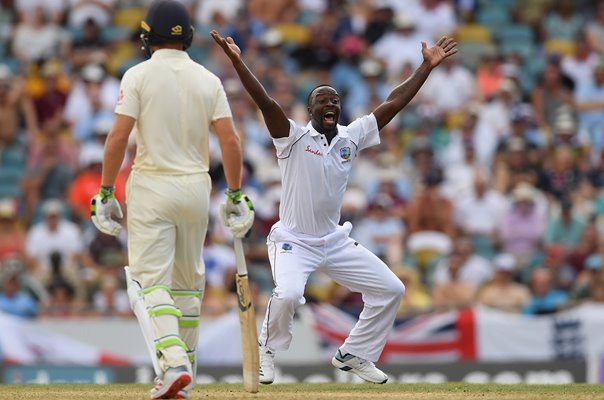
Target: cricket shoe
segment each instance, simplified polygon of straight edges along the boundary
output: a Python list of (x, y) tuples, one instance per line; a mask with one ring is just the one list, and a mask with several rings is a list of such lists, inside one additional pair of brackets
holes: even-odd
[(357, 357), (349, 353), (343, 354), (339, 348), (332, 360), (332, 365), (341, 370), (354, 373), (366, 381), (381, 384), (385, 383), (388, 379), (387, 375), (375, 366), (373, 362)]
[(169, 399), (184, 398), (182, 397), (178, 397), (181, 393), (183, 388), (187, 386), (191, 381), (191, 376), (186, 367), (184, 366), (169, 368), (165, 371), (162, 382), (158, 380), (156, 386), (152, 389), (150, 398), (153, 400), (160, 399)]
[(261, 346), (259, 350), (260, 361), (259, 376), (259, 382), (263, 384), (269, 384), (273, 383), (275, 375), (274, 364), (274, 360), (275, 354), (267, 347)]

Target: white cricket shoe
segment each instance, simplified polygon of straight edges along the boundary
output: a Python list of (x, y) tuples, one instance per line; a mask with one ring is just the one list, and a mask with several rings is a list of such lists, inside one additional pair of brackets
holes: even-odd
[(183, 398), (178, 396), (181, 394), (182, 389), (190, 383), (192, 378), (190, 374), (185, 366), (169, 368), (164, 372), (163, 380), (157, 380), (156, 386), (152, 389), (150, 398), (153, 400), (160, 399), (168, 399)]
[(274, 366), (274, 362), (275, 352), (264, 346), (260, 346), (259, 351), (260, 364), (259, 373), (259, 382), (263, 384), (269, 384), (273, 383), (275, 375)]
[(357, 357), (349, 353), (343, 354), (339, 348), (332, 360), (332, 365), (341, 370), (354, 373), (366, 381), (381, 384), (385, 383), (388, 379), (387, 375), (375, 366), (373, 362)]

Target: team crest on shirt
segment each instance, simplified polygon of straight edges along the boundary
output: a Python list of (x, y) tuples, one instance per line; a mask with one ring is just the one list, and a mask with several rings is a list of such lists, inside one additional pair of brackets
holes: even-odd
[(350, 160), (351, 152), (351, 148), (348, 146), (344, 147), (343, 147), (339, 150), (341, 158), (344, 160), (346, 160), (342, 162), (349, 162)]
[(285, 252), (290, 252), (292, 251), (293, 247), (290, 243), (283, 243), (282, 248), (282, 253)]

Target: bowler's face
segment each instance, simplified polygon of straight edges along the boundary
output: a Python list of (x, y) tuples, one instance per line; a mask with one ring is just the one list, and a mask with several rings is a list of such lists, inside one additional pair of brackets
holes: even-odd
[(322, 86), (315, 89), (311, 95), (310, 102), (308, 109), (311, 116), (311, 120), (315, 129), (321, 133), (333, 131), (337, 129), (337, 123), (341, 112), (340, 97), (336, 90), (334, 88), (327, 86)]

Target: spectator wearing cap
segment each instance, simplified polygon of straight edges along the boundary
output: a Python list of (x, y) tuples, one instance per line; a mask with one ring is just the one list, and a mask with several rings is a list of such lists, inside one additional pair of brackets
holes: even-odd
[[(27, 254), (32, 260), (32, 275), (44, 284), (48, 284), (57, 272), (77, 287), (81, 279), (79, 271), (83, 249), (83, 239), (81, 230), (76, 224), (64, 218), (65, 206), (62, 201), (55, 199), (45, 200), (42, 207), (43, 220), (30, 228), (27, 234), (27, 241), (26, 248)], [(61, 271), (53, 271), (51, 257), (54, 253), (59, 254), (63, 263)]]
[[(542, 146), (543, 146), (542, 140), (537, 131), (531, 129), (532, 109), (528, 104), (517, 104), (510, 109), (509, 119), (510, 121), (509, 129), (500, 140), (497, 146), (497, 153), (504, 153), (510, 150), (510, 147), (514, 141), (522, 144), (522, 151), (532, 151)], [(518, 144), (514, 144), (514, 146), (518, 146)]]
[(578, 113), (580, 142), (591, 149), (592, 161), (598, 161), (604, 148), (604, 58), (600, 58), (595, 65), (592, 75), (592, 79), (586, 81), (576, 87), (574, 96)]
[(25, 234), (19, 222), (17, 210), (17, 200), (9, 198), (5, 198), (0, 200), (0, 263), (4, 259), (12, 256), (25, 257)]
[(104, 110), (113, 112), (119, 93), (119, 81), (115, 78), (107, 74), (103, 65), (96, 63), (89, 63), (82, 67), (79, 73), (79, 78), (75, 81), (67, 99), (64, 114), (64, 119), (69, 126), (75, 127), (81, 120), (94, 114), (100, 110)]
[(571, 293), (571, 297), (575, 300), (584, 300), (588, 298), (590, 294), (591, 288), (596, 282), (600, 282), (604, 280), (604, 260), (601, 254), (594, 253), (590, 255), (585, 259), (582, 273), (577, 278), (574, 283)]
[[(27, 85), (32, 96), (37, 118), (37, 123), (42, 126), (49, 120), (56, 120), (61, 123), (63, 111), (70, 87), (68, 79), (62, 70), (63, 66), (60, 60), (56, 59), (52, 59), (45, 62), (40, 69), (39, 76), (29, 76)], [(39, 86), (37, 90), (32, 89)]]
[(531, 295), (528, 287), (514, 281), (514, 275), (516, 271), (516, 260), (513, 255), (503, 253), (497, 255), (492, 262), (494, 269), (494, 276), (491, 281), (481, 288), (478, 298), (478, 303), (490, 307), (510, 312), (520, 313), (528, 303)]
[(584, 21), (581, 15), (575, 12), (572, 0), (559, 0), (556, 7), (543, 19), (541, 28), (545, 40), (556, 40), (573, 41), (584, 27)]
[(25, 318), (33, 318), (37, 316), (39, 312), (38, 304), (32, 295), (28, 292), (23, 284), (22, 279), (23, 270), (21, 264), (15, 263), (11, 263), (11, 265), (0, 269), (0, 282), (1, 286), (0, 295), (0, 312), (7, 314)]
[(435, 41), (443, 35), (452, 35), (455, 31), (457, 27), (457, 23), (455, 9), (452, 3), (438, 0), (420, 0), (411, 2), (391, 1), (399, 12), (408, 12), (417, 23), (417, 28), (421, 38), (425, 41)]
[(516, 257), (519, 267), (524, 268), (534, 253), (540, 248), (545, 228), (545, 222), (543, 213), (538, 208), (536, 204), (536, 189), (531, 185), (527, 183), (520, 183), (513, 189), (511, 206), (504, 215), (499, 230), (499, 240), (503, 252), (511, 254)]
[(531, 296), (529, 302), (523, 310), (523, 314), (530, 315), (539, 315), (552, 314), (563, 309), (567, 305), (569, 298), (567, 294), (563, 291), (555, 289), (552, 282), (552, 273), (549, 269), (543, 268), (537, 268), (532, 273), (530, 282)]
[[(418, 45), (422, 39), (417, 35), (415, 22), (410, 16), (403, 14), (397, 14), (393, 21), (394, 29), (383, 36), (371, 46), (371, 52), (372, 56), (380, 60), (385, 64), (388, 77), (398, 77), (404, 65), (408, 63), (412, 65), (414, 70), (422, 63), (421, 53), (417, 51)], [(443, 69), (444, 62), (439, 69)]]

